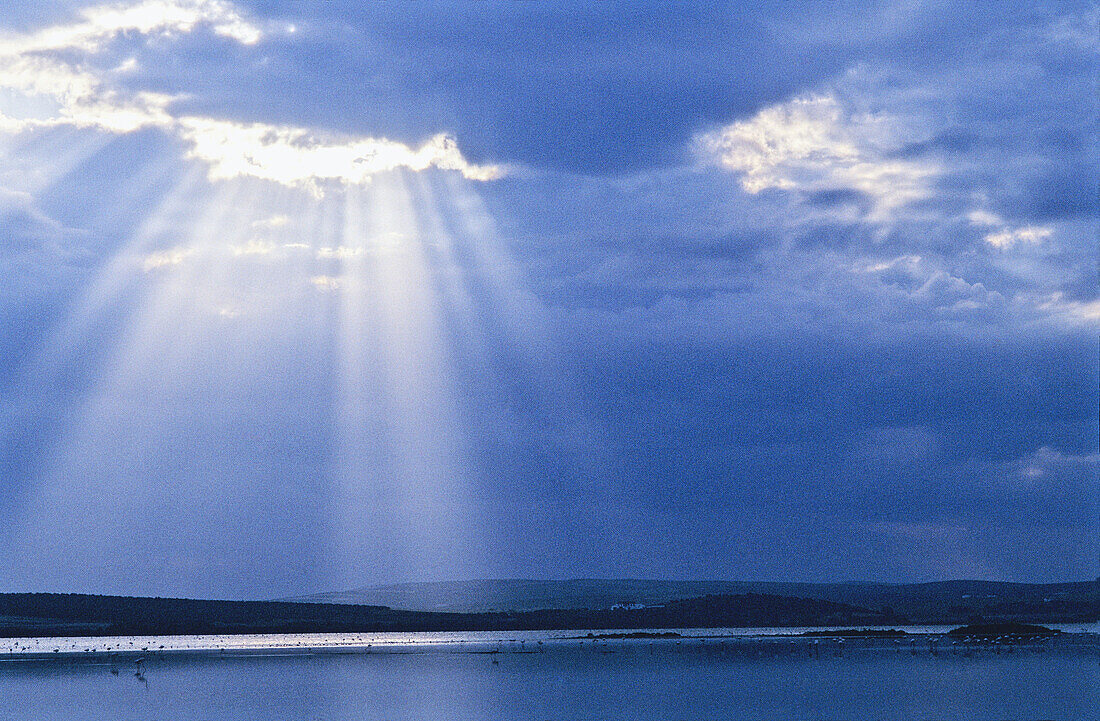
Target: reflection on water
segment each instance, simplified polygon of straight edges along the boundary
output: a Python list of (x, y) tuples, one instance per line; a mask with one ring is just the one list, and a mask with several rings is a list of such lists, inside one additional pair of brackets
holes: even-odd
[(75, 657), (0, 661), (0, 719), (419, 719), (954, 719), (1099, 718), (1095, 703), (1100, 675), (1100, 647), (1095, 636), (1077, 636), (1019, 646), (940, 641), (934, 649), (926, 638), (911, 641), (763, 638), (588, 640), (552, 639), (545, 635), (513, 640), (480, 640), (474, 644), (392, 645), (383, 653), (249, 653), (165, 654), (154, 651), (87, 658)]
[[(250, 634), (171, 636), (125, 636), (50, 638), (0, 638), (0, 659), (18, 654), (84, 656), (88, 654), (159, 653), (202, 651), (235, 652), (277, 652), (401, 651), (411, 647), (426, 649), (447, 649), (461, 647), (467, 650), (477, 650), (478, 645), (494, 649), (502, 644), (568, 641), (592, 632), (598, 635), (616, 632), (604, 629), (591, 632), (572, 630), (535, 631), (324, 633), (294, 634)], [(753, 637), (768, 639), (824, 630), (836, 630), (844, 627), (744, 627), (740, 628), (637, 629), (645, 633), (656, 635), (672, 633), (678, 636), (704, 638), (726, 637), (731, 639)], [(874, 630), (902, 630), (909, 634), (944, 635), (955, 626), (924, 625), (920, 626), (863, 627)], [(1100, 635), (1100, 622), (1067, 624), (1046, 624), (1046, 627), (1068, 633)]]

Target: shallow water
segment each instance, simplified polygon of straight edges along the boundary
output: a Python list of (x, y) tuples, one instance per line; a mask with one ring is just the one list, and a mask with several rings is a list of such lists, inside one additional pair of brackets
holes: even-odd
[[(590, 631), (565, 630), (553, 631), (411, 632), (280, 634), (195, 635), (191, 636), (130, 636), (39, 638), (0, 638), (0, 660), (18, 655), (45, 655), (56, 654), (82, 657), (88, 654), (187, 652), (197, 651), (252, 652), (371, 650), (381, 652), (409, 647), (441, 649), (482, 645), (487, 649), (510, 643), (529, 643), (567, 641), (591, 633), (622, 633), (622, 630), (597, 630)], [(737, 627), (739, 628), (635, 629), (650, 634), (673, 633), (688, 638), (757, 638), (763, 640), (800, 635), (808, 631), (835, 630), (842, 627)], [(898, 629), (911, 634), (944, 635), (953, 625), (863, 627), (877, 630)], [(1049, 628), (1069, 633), (1100, 635), (1100, 622), (1067, 624), (1045, 624)]]
[(146, 653), (138, 666), (135, 654), (0, 661), (0, 719), (224, 719), (770, 719), (1095, 719), (1100, 675), (1100, 648), (1095, 637), (1079, 637), (1012, 648), (975, 644), (938, 647), (934, 656), (925, 638), (913, 642), (755, 638), (586, 641), (544, 638), (538, 640), (392, 644), (380, 652), (312, 653), (287, 649), (274, 656), (257, 653)]

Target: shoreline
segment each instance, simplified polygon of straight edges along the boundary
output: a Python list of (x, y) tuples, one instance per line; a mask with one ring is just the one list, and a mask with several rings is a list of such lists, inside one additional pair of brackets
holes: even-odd
[(566, 648), (594, 647), (605, 649), (640, 647), (759, 648), (854, 649), (914, 650), (935, 655), (967, 650), (995, 649), (999, 650), (1093, 647), (1100, 651), (1100, 631), (1097, 624), (1065, 624), (1053, 637), (951, 637), (951, 626), (831, 628), (788, 628), (596, 629), (544, 631), (433, 632), (356, 634), (255, 634), (1, 638), (0, 661), (112, 662), (189, 657), (231, 657), (437, 653), (500, 654), (537, 653)]

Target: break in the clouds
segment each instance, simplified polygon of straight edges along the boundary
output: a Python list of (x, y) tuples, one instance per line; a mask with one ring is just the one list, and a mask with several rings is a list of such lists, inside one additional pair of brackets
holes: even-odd
[(15, 559), (0, 575), (4, 589), (271, 597), (393, 580), (504, 576), (610, 576), (918, 580), (965, 576), (1032, 581), (1095, 577), (1098, 557), (1097, 270), (1096, 8), (1074, 1), (1006, 10), (1000, 3), (801, 3), (692, 5), (300, 2), (171, 0), (88, 4), (63, 1), (5, 7), (0, 45), (0, 461), (0, 556)]
[(940, 170), (933, 162), (899, 159), (896, 154), (913, 134), (912, 124), (888, 114), (852, 114), (833, 95), (809, 95), (764, 109), (751, 118), (702, 135), (698, 141), (700, 155), (739, 174), (742, 187), (751, 194), (772, 188), (822, 194), (851, 192), (864, 195), (871, 200), (869, 219), (886, 220), (901, 207), (930, 196), (930, 185)]
[[(229, 3), (216, 0), (148, 0), (132, 5), (109, 5), (82, 10), (75, 21), (0, 40), (0, 87), (15, 95), (8, 100), (15, 112), (0, 113), (0, 127), (12, 133), (59, 125), (126, 134), (151, 126), (176, 135), (188, 144), (187, 156), (207, 162), (211, 179), (249, 176), (291, 185), (310, 184), (330, 180), (362, 184), (375, 174), (401, 168), (417, 170), (433, 167), (458, 170), (467, 177), (484, 180), (500, 176), (500, 168), (467, 164), (453, 138), (440, 133), (416, 149), (381, 137), (344, 137), (303, 128), (174, 114), (171, 107), (179, 98), (158, 92), (125, 90), (117, 80), (138, 69), (142, 42), (168, 42), (202, 28), (246, 46), (261, 43), (265, 33)], [(112, 67), (103, 66), (103, 56), (112, 56), (113, 43), (138, 38), (134, 53)]]

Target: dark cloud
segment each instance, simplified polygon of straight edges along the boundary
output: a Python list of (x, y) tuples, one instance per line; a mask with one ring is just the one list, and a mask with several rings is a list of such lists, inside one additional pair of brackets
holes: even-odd
[(656, 14), (639, 6), (512, 6), (493, 4), (437, 4), (406, 8), (327, 3), (289, 5), (254, 3), (258, 15), (280, 15), (303, 26), (299, 37), (276, 39), (261, 63), (237, 62), (232, 94), (202, 72), (207, 44), (170, 62), (155, 61), (134, 79), (164, 90), (196, 93), (181, 109), (355, 130), (415, 143), (443, 129), (455, 133), (472, 159), (601, 174), (681, 163), (686, 143), (699, 128), (740, 116), (813, 84), (844, 68), (844, 56), (827, 51), (808, 64), (770, 28), (770, 13), (730, 8), (679, 8)]

